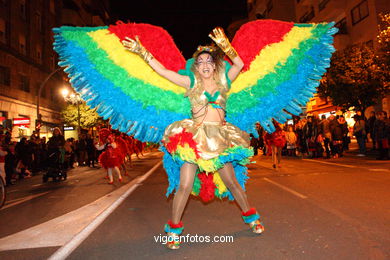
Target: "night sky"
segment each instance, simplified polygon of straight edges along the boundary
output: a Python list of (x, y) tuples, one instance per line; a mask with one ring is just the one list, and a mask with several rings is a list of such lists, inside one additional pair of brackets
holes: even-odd
[(233, 21), (238, 19), (247, 18), (247, 13), (246, 0), (211, 0), (207, 1), (203, 0), (192, 1), (188, 0), (173, 0), (169, 1), (159, 0), (143, 0), (135, 1), (111, 0), (110, 4), (112, 23), (118, 20), (140, 23), (147, 23), (163, 27), (173, 38), (176, 44), (183, 54), (186, 59), (190, 58), (198, 45), (203, 45), (211, 43), (211, 39), (207, 36), (212, 29), (219, 26), (226, 30), (227, 26)]

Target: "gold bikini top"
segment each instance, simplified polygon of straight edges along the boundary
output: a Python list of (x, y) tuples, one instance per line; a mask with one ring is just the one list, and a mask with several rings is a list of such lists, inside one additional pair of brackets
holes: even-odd
[(225, 61), (225, 69), (218, 76), (219, 80), (217, 83), (218, 87), (214, 93), (210, 93), (205, 90), (201, 83), (191, 71), (192, 75), (189, 75), (191, 79), (191, 88), (187, 91), (186, 96), (188, 96), (192, 108), (199, 107), (204, 107), (208, 105), (212, 106), (214, 108), (220, 108), (226, 110), (227, 93), (230, 87), (230, 81), (228, 77), (227, 73), (230, 68), (230, 64)]

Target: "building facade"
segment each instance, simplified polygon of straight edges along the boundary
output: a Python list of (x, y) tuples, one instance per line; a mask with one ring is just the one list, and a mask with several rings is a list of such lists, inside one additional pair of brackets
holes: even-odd
[[(53, 126), (62, 126), (60, 112), (65, 104), (59, 90), (67, 83), (65, 75), (57, 64), (58, 58), (52, 47), (53, 39), (52, 28), (63, 25), (94, 26), (107, 24), (109, 19), (108, 10), (108, 1), (73, 0), (0, 0), (0, 123), (8, 128), (12, 127), (12, 135), (16, 140), (22, 136), (30, 136), (38, 123), (37, 119), (41, 119), (41, 135), (48, 135)], [(38, 95), (39, 97), (39, 118), (37, 111)]]
[[(375, 38), (378, 34), (378, 26), (379, 20), (378, 15), (381, 13), (389, 12), (390, 8), (389, 0), (284, 0), (248, 0), (248, 9), (250, 9), (249, 16), (250, 20), (257, 19), (275, 19), (300, 23), (321, 22), (329, 22), (334, 21), (339, 29), (339, 32), (335, 35), (334, 44), (336, 49), (340, 50), (350, 45), (367, 42), (375, 48), (377, 43)], [(324, 114), (336, 111), (338, 108), (332, 105), (330, 100), (322, 99), (315, 95), (307, 105), (307, 113)], [(389, 113), (388, 98), (384, 98), (379, 107)]]

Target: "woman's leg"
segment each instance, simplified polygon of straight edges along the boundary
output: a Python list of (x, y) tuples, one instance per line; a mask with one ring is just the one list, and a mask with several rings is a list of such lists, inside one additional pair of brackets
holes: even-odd
[(218, 171), (222, 180), (227, 187), (230, 191), (243, 212), (247, 212), (250, 209), (246, 194), (245, 192), (237, 181), (235, 174), (234, 169), (231, 163), (227, 163), (223, 168)]
[(195, 176), (198, 166), (194, 164), (188, 163), (184, 163), (180, 170), (180, 183), (179, 188), (174, 197), (173, 203), (172, 216), (172, 221), (175, 225), (179, 223), (188, 200), (188, 198), (193, 187), (194, 180)]
[(118, 167), (114, 167), (114, 171), (117, 173), (119, 181), (123, 180), (122, 179), (122, 177), (120, 171)]
[(277, 147), (274, 145), (271, 146), (272, 152), (272, 160), (273, 166), (275, 169), (277, 162)]
[(281, 160), (282, 147), (276, 147), (277, 151), (277, 161), (279, 167)]
[(113, 181), (112, 168), (108, 168), (107, 171), (109, 179), (109, 182), (112, 183), (113, 183)]

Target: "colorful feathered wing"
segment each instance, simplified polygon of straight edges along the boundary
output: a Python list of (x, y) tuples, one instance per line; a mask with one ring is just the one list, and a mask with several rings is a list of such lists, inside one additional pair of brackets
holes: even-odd
[[(184, 98), (185, 89), (174, 84), (158, 75), (137, 55), (125, 50), (121, 43), (125, 36), (132, 38), (138, 35), (143, 44), (166, 68), (176, 71), (183, 69), (189, 71), (184, 58), (167, 32), (161, 28), (146, 24), (126, 24), (119, 22), (115, 25), (100, 27), (66, 27), (54, 28), (55, 38), (54, 48), (59, 55), (60, 60), (59, 65), (66, 67), (65, 71), (69, 74), (71, 84), (87, 103), (93, 108), (98, 107), (97, 112), (106, 119), (110, 118), (110, 122), (113, 128), (132, 135), (142, 141), (159, 142), (166, 127), (173, 122), (190, 117), (190, 105), (188, 99)], [(284, 111), (294, 114), (299, 114), (301, 110), (299, 105), (304, 105), (313, 94), (321, 76), (329, 65), (332, 51), (332, 35), (337, 31), (332, 24), (298, 24), (269, 20), (258, 20), (244, 25), (237, 33), (232, 43), (245, 63), (243, 71), (233, 83), (229, 95), (227, 105), (227, 120), (244, 130), (251, 132), (255, 122), (259, 121), (267, 131), (273, 132), (272, 117), (282, 123), (291, 115)]]
[(126, 24), (119, 22), (115, 25), (102, 27), (69, 27), (65, 26), (53, 29), (55, 36), (54, 49), (59, 55), (59, 65), (66, 67), (65, 72), (69, 74), (71, 84), (87, 103), (92, 108), (98, 107), (97, 112), (105, 119), (110, 118), (110, 123), (113, 128), (132, 135), (141, 141), (160, 142), (165, 129), (170, 123), (190, 117), (190, 105), (188, 99), (184, 98), (185, 89), (180, 87), (161, 77), (155, 72), (137, 55), (125, 50), (121, 43), (125, 36), (132, 38), (138, 35), (143, 44), (166, 68), (176, 71), (185, 67), (185, 59), (177, 48), (169, 34), (162, 28), (146, 24)]
[(302, 112), (300, 107), (305, 105), (316, 90), (320, 80), (330, 63), (330, 58), (335, 49), (332, 47), (333, 36), (338, 30), (333, 27), (334, 23), (308, 24), (297, 24), (272, 20), (257, 20), (243, 25), (236, 34), (232, 42), (233, 45), (244, 62), (245, 66), (240, 74), (234, 82), (228, 95), (227, 108), (227, 120), (248, 132), (254, 132), (254, 122), (259, 121), (267, 132), (274, 132), (272, 118), (283, 124), (293, 114), (298, 115)]

